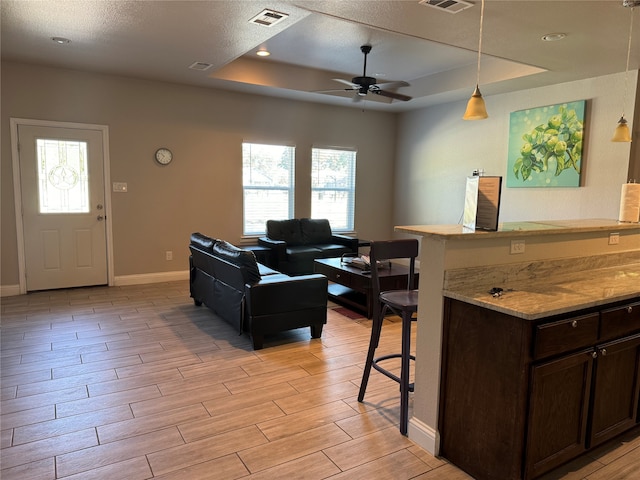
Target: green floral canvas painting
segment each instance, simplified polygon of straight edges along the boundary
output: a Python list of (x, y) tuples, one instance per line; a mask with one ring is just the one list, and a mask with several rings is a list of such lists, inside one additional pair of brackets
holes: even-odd
[(579, 187), (582, 167), (582, 151), (584, 131), (584, 121), (586, 100), (578, 101), (511, 112), (510, 118), (507, 181), (507, 187)]

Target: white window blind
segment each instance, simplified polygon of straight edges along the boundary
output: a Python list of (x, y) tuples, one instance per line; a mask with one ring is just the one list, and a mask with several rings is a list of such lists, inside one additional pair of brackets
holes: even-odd
[(312, 154), (311, 209), (313, 218), (328, 218), (333, 231), (354, 231), (356, 152), (345, 150), (312, 148)]
[(284, 219), (293, 218), (294, 200), (294, 165), (295, 147), (274, 145), (243, 143), (243, 231), (245, 235), (257, 235), (265, 233), (266, 221), (270, 219)]

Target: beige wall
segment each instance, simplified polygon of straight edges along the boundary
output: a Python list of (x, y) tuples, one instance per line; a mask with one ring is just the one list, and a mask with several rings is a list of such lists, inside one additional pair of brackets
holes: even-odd
[[(296, 215), (302, 217), (310, 214), (310, 151), (313, 146), (344, 146), (357, 148), (357, 190), (355, 228), (361, 238), (388, 238), (392, 237), (393, 171), (397, 117), (392, 114), (294, 101), (121, 77), (3, 62), (1, 83), (1, 271), (0, 286), (18, 285), (18, 272), (9, 117), (100, 124), (109, 126), (111, 182), (127, 182), (128, 193), (111, 193), (115, 277), (187, 270), (189, 233), (198, 231), (237, 243), (241, 241), (242, 215), (241, 144), (243, 140), (258, 142), (281, 142), (295, 145), (297, 178)], [(167, 146), (174, 151), (174, 161), (167, 167), (156, 166), (152, 155), (159, 146)], [(165, 261), (165, 250), (173, 250), (174, 261)]]
[[(592, 218), (618, 218), (621, 186), (627, 179), (631, 144), (609, 142), (621, 113), (625, 74), (616, 74), (580, 81), (486, 97), (489, 119), (482, 121), (462, 121), (465, 102), (452, 103), (423, 109), (402, 115), (400, 119), (398, 143), (399, 147), (396, 171), (395, 221), (397, 225), (448, 224), (461, 223), (466, 178), (477, 168), (485, 169), (485, 175), (503, 175), (503, 183), (500, 221), (550, 220)], [(517, 110), (583, 99), (587, 99), (582, 184), (580, 188), (505, 188), (510, 113)], [(634, 96), (630, 94), (625, 111), (627, 118), (633, 118)], [(637, 71), (629, 74), (630, 92), (636, 91)]]
[[(312, 145), (357, 147), (358, 151), (356, 229), (360, 238), (390, 238), (395, 225), (458, 223), (461, 218), (465, 179), (475, 168), (483, 168), (487, 174), (505, 175), (509, 113), (516, 110), (571, 100), (588, 99), (583, 187), (571, 189), (504, 189), (500, 221), (609, 217), (617, 217), (621, 184), (626, 180), (630, 146), (608, 142), (619, 116), (624, 73), (486, 98), (490, 119), (479, 122), (461, 121), (464, 102), (436, 106), (398, 115), (330, 106), (114, 76), (2, 62), (1, 95), (1, 215), (0, 287), (18, 284), (9, 117), (101, 124), (109, 126), (111, 182), (128, 182), (129, 193), (112, 193), (114, 275), (120, 277), (186, 270), (187, 260), (187, 239), (190, 232), (197, 231), (241, 243), (241, 141), (290, 143), (297, 146), (297, 175), (296, 216), (309, 215), (309, 156)], [(151, 157), (158, 146), (169, 146), (176, 158), (169, 167), (158, 167)], [(164, 251), (173, 250), (174, 261), (165, 261)], [(637, 91), (637, 77), (632, 75), (630, 91)], [(627, 107), (627, 118), (633, 118), (633, 99)]]

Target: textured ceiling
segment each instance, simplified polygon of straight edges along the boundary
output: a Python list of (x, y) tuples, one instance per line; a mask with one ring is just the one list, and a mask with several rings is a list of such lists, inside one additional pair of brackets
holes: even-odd
[[(400, 111), (468, 97), (475, 86), (480, 8), (480, 0), (472, 7), (454, 15), (418, 4), (418, 0), (385, 1), (381, 0), (272, 1), (250, 0), (166, 1), (83, 0), (1, 0), (1, 59), (101, 72), (335, 104), (354, 105), (352, 92), (339, 91), (345, 87), (332, 78), (350, 79), (363, 73), (363, 57), (359, 47), (365, 43), (374, 46), (367, 62), (367, 75), (376, 77), (379, 83), (402, 80), (412, 84), (396, 91), (414, 98), (406, 103), (367, 94), (367, 107), (393, 111)], [(505, 92), (625, 71), (631, 9), (622, 6), (622, 0), (486, 0), (480, 85), (484, 96)], [(257, 26), (247, 21), (266, 8), (289, 14), (287, 19), (271, 27)], [(631, 70), (640, 66), (640, 12), (635, 12)], [(541, 42), (541, 35), (562, 31), (568, 36), (560, 42)], [(206, 72), (188, 69), (195, 61), (213, 64)], [(71, 44), (59, 45), (49, 39), (55, 36), (70, 38)], [(267, 48), (273, 55), (263, 59), (254, 55), (259, 48)]]

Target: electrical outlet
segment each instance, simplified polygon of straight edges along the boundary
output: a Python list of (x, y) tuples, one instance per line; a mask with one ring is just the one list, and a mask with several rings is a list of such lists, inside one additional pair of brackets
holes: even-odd
[(173, 255), (172, 251), (166, 251), (165, 254), (166, 260), (169, 261), (173, 260)]
[(612, 233), (609, 235), (609, 239), (608, 244), (611, 245), (618, 245), (619, 243), (619, 233)]
[(525, 241), (523, 240), (512, 240), (511, 243), (510, 254), (521, 254), (525, 252)]

